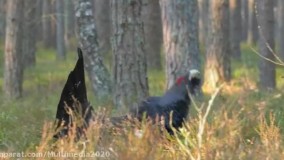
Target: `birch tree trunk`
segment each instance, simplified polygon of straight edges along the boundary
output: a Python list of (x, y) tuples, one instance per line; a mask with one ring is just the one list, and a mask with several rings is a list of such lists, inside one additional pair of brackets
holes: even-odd
[(99, 52), (99, 44), (97, 40), (97, 35), (95, 23), (92, 9), (92, 5), (91, 0), (75, 0), (75, 12), (77, 24), (77, 34), (79, 42), (84, 54), (85, 62), (85, 67), (90, 79), (94, 93), (98, 101), (105, 102), (111, 95), (111, 84), (110, 75), (107, 69), (103, 63), (103, 60)]
[(111, 0), (112, 20), (112, 27), (113, 33), (112, 41), (113, 61), (113, 68), (114, 94), (114, 103), (116, 107), (130, 107), (131, 109), (135, 109), (137, 102), (142, 100), (148, 96), (148, 87), (147, 70), (146, 57), (144, 47), (144, 32), (142, 19), (141, 14), (142, 0)]
[(164, 49), (165, 53), (166, 62), (166, 66), (167, 88), (170, 88), (174, 83), (178, 76), (186, 73), (190, 69), (196, 69), (200, 70), (200, 62), (198, 32), (198, 9), (197, 0), (177, 0), (173, 1), (165, 0), (160, 0), (160, 4), (162, 16), (163, 36)]

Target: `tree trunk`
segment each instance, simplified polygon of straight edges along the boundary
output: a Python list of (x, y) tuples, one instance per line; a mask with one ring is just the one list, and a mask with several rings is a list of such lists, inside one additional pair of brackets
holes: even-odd
[(162, 33), (161, 14), (160, 10), (159, 1), (157, 0), (148, 0), (146, 6), (142, 6), (142, 15), (144, 23), (145, 37), (145, 48), (147, 60), (147, 65), (149, 69), (160, 69), (162, 68), (161, 57), (162, 37)]
[(230, 37), (231, 51), (232, 57), (240, 60), (241, 56), (240, 44), (242, 39), (242, 22), (241, 13), (241, 1), (239, 0), (230, 0)]
[(242, 21), (242, 40), (247, 40), (248, 32), (248, 0), (241, 0), (242, 6), (241, 5), (242, 18), (241, 23)]
[(196, 69), (200, 70), (199, 40), (198, 39), (198, 9), (197, 0), (178, 0), (174, 1), (164, 0), (160, 0), (161, 11), (162, 15), (163, 32), (164, 52), (165, 50), (166, 65), (167, 88), (170, 88), (174, 83), (178, 76), (185, 74), (189, 69)]
[(36, 35), (35, 33), (37, 29), (37, 25), (36, 8), (37, 2), (34, 1), (36, 0), (25, 0), (24, 3), (24, 13), (23, 34), (24, 39), (23, 42), (22, 46), (23, 48), (23, 65), (26, 67), (31, 67), (35, 65), (36, 59), (35, 55), (36, 49)]
[(64, 7), (63, 0), (56, 0), (56, 45), (57, 55), (57, 59), (61, 60), (65, 60), (66, 59), (64, 35), (65, 34), (64, 27)]
[[(269, 59), (274, 60), (275, 59), (272, 52), (269, 49), (267, 45), (273, 49), (274, 49), (274, 16), (273, 7), (274, 5), (272, 0), (258, 0), (257, 3), (258, 10), (259, 16), (259, 27), (260, 25), (259, 32), (260, 36), (259, 40), (259, 44), (260, 54), (265, 57)], [(259, 62), (259, 75), (260, 85), (261, 89), (274, 89), (276, 85), (275, 76), (275, 64), (272, 63), (262, 58), (261, 58)]]
[(255, 6), (255, 0), (249, 0), (249, 9), (248, 26), (248, 40), (247, 40), (249, 44), (254, 45), (257, 43), (258, 37), (258, 27), (256, 15)]
[(111, 15), (110, 4), (110, 0), (94, 0), (94, 13), (95, 19), (97, 26), (98, 35), (98, 39), (100, 43), (100, 51), (102, 54), (103, 55), (110, 53), (111, 49), (110, 39), (111, 35)]
[(146, 57), (144, 47), (144, 35), (143, 24), (141, 14), (142, 0), (111, 0), (112, 19), (113, 33), (112, 41), (113, 61), (114, 84), (115, 88), (114, 93), (114, 103), (116, 107), (131, 107), (133, 110), (136, 106), (136, 102), (142, 100), (148, 96), (148, 87), (147, 70)]
[(42, 25), (43, 29), (42, 27), (43, 41), (44, 47), (49, 48), (50, 48), (54, 45), (52, 45), (53, 41), (52, 37), (51, 14), (51, 1), (49, 0), (44, 0), (42, 4), (43, 4), (42, 13)]
[(77, 26), (77, 33), (80, 44), (84, 54), (85, 60), (85, 67), (87, 72), (89, 76), (90, 81), (96, 97), (99, 102), (104, 102), (110, 97), (111, 91), (111, 85), (110, 76), (108, 71), (106, 67), (104, 66), (102, 58), (99, 52), (99, 45), (97, 39), (97, 34), (93, 15), (92, 6), (91, 0), (76, 0), (75, 3), (75, 11)]
[(22, 56), (22, 34), (23, 32), (22, 27), (23, 11), (24, 1), (22, 0), (11, 0), (7, 1), (7, 9), (6, 28), (5, 51), (5, 58), (4, 81), (4, 85), (3, 87), (6, 97), (10, 99), (17, 98), (21, 97), (22, 91), (23, 71), (23, 67), (21, 62)]
[(0, 37), (2, 37), (0, 40), (4, 40), (5, 38), (5, 23), (6, 11), (5, 7), (6, 9), (6, 0), (0, 0)]
[(65, 30), (65, 44), (69, 50), (70, 48), (70, 47), (74, 47), (70, 45), (72, 44), (71, 43), (70, 39), (74, 38), (75, 32), (75, 18), (74, 7), (75, 9), (73, 1), (69, 0), (65, 0), (64, 2), (65, 18), (66, 16), (64, 23), (65, 21), (64, 28), (65, 26), (64, 32)]
[(43, 24), (42, 26), (43, 16), (43, 1), (41, 0), (37, 0), (36, 3), (37, 1), (36, 6), (36, 21), (35, 19), (36, 27), (36, 41), (38, 42), (43, 40), (43, 29), (42, 31), (43, 27), (42, 28)]
[(205, 88), (209, 91), (214, 90), (217, 86), (219, 84), (225, 81), (229, 81), (231, 77), (230, 58), (230, 44), (228, 40), (230, 38), (229, 35), (229, 0), (212, 0), (210, 6), (211, 16), (210, 35), (211, 33), (209, 48), (206, 54), (206, 58), (204, 84)]
[(209, 12), (209, 0), (199, 0), (199, 16), (200, 14), (199, 19), (199, 39), (201, 43), (205, 49), (207, 48), (208, 38), (208, 28)]
[(279, 20), (280, 27), (279, 25), (280, 30), (279, 39), (279, 54), (282, 61), (284, 61), (284, 2), (283, 0), (279, 0), (278, 2), (279, 12), (277, 13), (281, 14), (279, 16), (280, 22)]

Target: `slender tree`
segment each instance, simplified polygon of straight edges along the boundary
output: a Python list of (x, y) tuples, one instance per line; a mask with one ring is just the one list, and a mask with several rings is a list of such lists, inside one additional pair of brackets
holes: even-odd
[(284, 61), (284, 2), (283, 0), (279, 0), (278, 2), (279, 12), (279, 21), (280, 19), (279, 24), (280, 31), (279, 38), (279, 54), (281, 58), (282, 61)]
[(240, 0), (241, 2), (241, 6), (242, 4), (241, 8), (242, 20), (241, 19), (242, 25), (242, 40), (247, 40), (248, 32), (248, 15), (249, 17), (248, 8), (248, 0)]
[(100, 43), (100, 51), (102, 54), (103, 55), (110, 53), (111, 49), (111, 44), (110, 40), (111, 34), (111, 15), (110, 4), (110, 0), (94, 0), (94, 15), (97, 26), (98, 35), (98, 39)]
[(167, 88), (170, 88), (174, 83), (178, 76), (185, 73), (190, 69), (200, 69), (199, 41), (198, 38), (198, 9), (197, 0), (178, 0), (174, 1), (164, 0), (160, 0), (160, 4), (162, 16), (163, 35), (164, 51), (165, 51), (166, 63)]
[(64, 0), (64, 17), (65, 15), (64, 21), (65, 25), (64, 23), (65, 30), (64, 28), (65, 34), (65, 42), (66, 48), (69, 48), (69, 50), (71, 46), (72, 48), (70, 39), (73, 38), (74, 38), (75, 32), (75, 16), (74, 5), (73, 1), (69, 0)]
[(57, 58), (61, 60), (64, 60), (66, 57), (65, 48), (64, 33), (65, 35), (64, 26), (64, 5), (63, 0), (56, 0), (56, 42)]
[(36, 9), (37, 1), (39, 0), (25, 0), (24, 3), (24, 18), (23, 27), (24, 32), (22, 33), (24, 38), (22, 46), (23, 48), (22, 53), (23, 51), (23, 63), (25, 67), (30, 67), (35, 65), (36, 59), (35, 53), (36, 51), (36, 35), (35, 33), (37, 29), (37, 20)]
[(258, 29), (257, 25), (258, 27), (256, 16), (255, 4), (255, 0), (249, 0), (249, 9), (248, 26), (248, 40), (247, 38), (248, 43), (252, 45), (252, 44), (256, 44), (258, 39)]
[[(274, 10), (273, 12), (274, 5), (273, 1), (269, 0), (258, 0), (257, 3), (257, 10), (259, 14), (258, 18), (259, 28), (259, 46), (260, 54), (265, 57), (269, 59), (274, 60), (275, 58), (272, 52), (269, 48), (275, 49), (274, 48)], [(262, 58), (261, 58), (259, 62), (259, 72), (260, 88), (265, 89), (274, 89), (276, 85), (275, 74), (276, 76), (275, 66), (276, 65), (272, 63)]]
[(204, 84), (206, 89), (210, 91), (216, 88), (218, 84), (230, 80), (231, 76), (230, 61), (230, 54), (229, 31), (229, 0), (212, 0), (210, 6), (211, 23), (210, 27), (210, 42), (209, 47), (206, 54), (206, 58)]
[(230, 0), (230, 35), (231, 53), (233, 58), (239, 59), (241, 58), (241, 54), (240, 45), (242, 38), (242, 29), (241, 6), (241, 1), (239, 0)]
[(208, 39), (208, 28), (209, 12), (209, 0), (198, 0), (199, 2), (199, 7), (198, 5), (199, 9), (199, 39), (200, 41), (203, 45), (206, 50), (207, 46), (206, 48)]
[(147, 60), (147, 64), (148, 68), (153, 69), (161, 69), (162, 65), (161, 58), (162, 36), (161, 12), (160, 11), (159, 1), (157, 0), (148, 0), (145, 6), (142, 7), (142, 17), (144, 22), (145, 38), (145, 48)]
[(112, 41), (113, 61), (113, 65), (114, 97), (114, 104), (118, 107), (129, 107), (134, 109), (136, 102), (142, 100), (148, 96), (148, 89), (147, 70), (146, 57), (144, 47), (144, 35), (143, 24), (141, 14), (142, 0), (111, 0), (112, 20), (112, 26), (113, 34)]
[(42, 4), (42, 27), (43, 41), (44, 47), (49, 48), (53, 46), (52, 32), (51, 15), (52, 11), (51, 6), (51, 1), (49, 0), (44, 0)]
[(22, 92), (23, 70), (23, 66), (21, 61), (22, 59), (22, 35), (23, 31), (22, 29), (23, 11), (24, 1), (22, 0), (11, 0), (7, 1), (7, 7), (6, 28), (5, 51), (5, 58), (4, 81), (4, 92), (7, 98), (17, 98), (21, 96)]
[(75, 0), (75, 11), (77, 26), (77, 33), (80, 45), (83, 51), (85, 59), (85, 67), (87, 72), (89, 76), (90, 81), (96, 97), (99, 101), (103, 102), (110, 96), (111, 92), (111, 82), (109, 73), (107, 69), (103, 63), (103, 60), (99, 52), (99, 44), (97, 40), (97, 35), (95, 22), (94, 20), (91, 0)]
[[(0, 37), (4, 37), (5, 33), (5, 20), (6, 14), (5, 16), (6, 10), (5, 8), (6, 4), (6, 0), (0, 0)], [(3, 38), (2, 40), (4, 40)]]

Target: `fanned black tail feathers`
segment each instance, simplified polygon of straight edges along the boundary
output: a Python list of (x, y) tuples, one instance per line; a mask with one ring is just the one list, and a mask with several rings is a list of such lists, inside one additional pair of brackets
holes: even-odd
[(87, 97), (86, 84), (85, 86), (84, 64), (83, 55), (81, 50), (82, 49), (78, 48), (78, 59), (75, 68), (71, 71), (61, 94), (60, 100), (57, 108), (57, 112), (56, 117), (58, 125), (59, 132), (53, 137), (58, 138), (68, 135), (71, 126), (74, 124), (74, 115), (76, 119), (78, 118), (84, 120), (82, 125), (76, 124), (76, 132), (79, 137), (88, 126), (88, 124), (92, 117), (92, 107), (89, 103)]

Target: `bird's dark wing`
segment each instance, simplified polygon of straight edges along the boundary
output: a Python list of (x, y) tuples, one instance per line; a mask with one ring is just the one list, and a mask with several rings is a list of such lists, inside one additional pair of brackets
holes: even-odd
[(160, 115), (160, 109), (159, 102), (161, 98), (162, 97), (155, 96), (157, 97), (149, 97), (145, 100), (144, 100), (139, 104), (137, 114), (136, 112), (135, 117), (139, 119), (140, 120), (144, 119), (143, 118), (143, 115), (146, 114), (146, 116), (151, 118), (154, 119), (155, 119), (157, 115)]
[[(68, 112), (69, 109), (74, 112), (79, 112), (80, 114), (84, 119), (86, 123), (88, 123), (92, 116), (92, 108), (89, 103), (87, 97), (86, 87), (85, 85), (84, 64), (83, 57), (81, 49), (78, 49), (78, 59), (75, 68), (71, 71), (61, 94), (60, 100), (57, 109), (56, 119), (58, 120), (58, 125), (62, 125), (66, 128), (62, 130), (61, 134), (66, 135), (68, 131), (68, 127), (65, 127), (71, 124), (72, 122), (72, 118)], [(79, 101), (79, 106), (78, 104)]]

